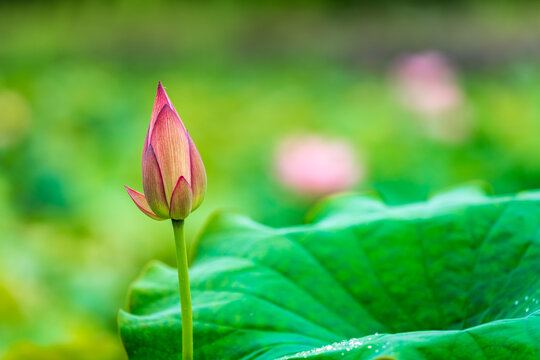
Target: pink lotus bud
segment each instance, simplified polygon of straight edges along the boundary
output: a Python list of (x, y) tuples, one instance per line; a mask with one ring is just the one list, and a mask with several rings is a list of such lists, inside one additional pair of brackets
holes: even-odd
[(162, 220), (171, 218), (175, 220), (183, 220), (200, 205), (206, 192), (206, 176), (205, 169), (198, 151), (160, 82), (158, 87), (151, 119), (143, 148), (142, 169), (144, 195), (126, 186), (128, 193), (140, 210), (153, 219)]

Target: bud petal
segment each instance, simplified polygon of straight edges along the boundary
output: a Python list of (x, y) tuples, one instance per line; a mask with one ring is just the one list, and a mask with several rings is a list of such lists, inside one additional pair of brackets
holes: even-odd
[(190, 149), (191, 175), (191, 187), (193, 195), (193, 200), (192, 211), (199, 207), (203, 200), (206, 192), (207, 179), (203, 162), (197, 149), (190, 137), (189, 141)]
[(189, 145), (189, 139), (182, 123), (175, 111), (170, 106), (165, 105), (158, 116), (150, 140), (150, 144), (154, 149), (156, 158), (162, 175), (166, 198), (170, 199), (175, 186), (178, 180), (181, 176), (185, 177), (188, 183), (191, 181), (190, 170)]
[(165, 219), (159, 217), (155, 214), (152, 211), (144, 195), (126, 186), (125, 187), (129, 195), (139, 209), (148, 216), (153, 219), (158, 220), (163, 220)]
[(149, 205), (155, 214), (164, 219), (169, 218), (169, 207), (165, 193), (161, 171), (152, 145), (151, 144), (148, 148), (143, 160), (143, 166), (142, 170), (143, 180), (143, 188)]
[(148, 130), (146, 136), (143, 149), (143, 159), (148, 147), (150, 141), (154, 126), (158, 116), (163, 107), (166, 105), (170, 106), (175, 112), (174, 107), (163, 87), (159, 81), (156, 95), (150, 122)]
[(190, 214), (192, 206), (192, 191), (190, 185), (182, 175), (179, 179), (173, 191), (171, 199), (170, 214), (170, 218), (177, 220), (183, 220)]

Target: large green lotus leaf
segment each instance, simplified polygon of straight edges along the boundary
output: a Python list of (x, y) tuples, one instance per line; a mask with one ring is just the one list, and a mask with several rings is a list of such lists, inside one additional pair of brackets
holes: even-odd
[[(219, 215), (212, 220), (203, 233), (195, 262), (190, 271), (193, 305), (195, 359), (395, 359), (399, 360), (482, 359), (540, 359), (540, 192), (532, 192), (510, 197), (489, 197), (475, 188), (463, 188), (436, 196), (426, 203), (390, 207), (375, 199), (353, 195), (333, 198), (322, 204), (309, 214), (310, 224), (280, 229), (266, 227), (244, 217), (233, 215)], [(181, 327), (176, 270), (155, 262), (150, 265), (132, 287), (127, 310), (120, 313), (120, 333), (129, 357), (134, 360), (181, 359), (180, 339)]]

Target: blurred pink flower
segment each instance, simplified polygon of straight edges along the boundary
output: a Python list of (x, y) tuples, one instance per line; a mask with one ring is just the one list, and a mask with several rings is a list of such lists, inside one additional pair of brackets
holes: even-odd
[(428, 115), (437, 115), (460, 106), (462, 103), (462, 93), (457, 83), (454, 71), (445, 58), (440, 54), (436, 52), (425, 52), (404, 57), (397, 62), (393, 71), (400, 95), (404, 105), (412, 110)]
[(466, 139), (471, 134), (471, 123), (464, 115), (464, 95), (458, 83), (455, 71), (443, 55), (433, 51), (414, 54), (403, 57), (395, 64), (392, 70), (392, 76), (399, 99), (405, 107), (419, 116), (420, 124), (427, 135), (435, 139), (447, 142), (459, 142)]
[(286, 186), (304, 195), (321, 195), (349, 189), (357, 183), (364, 175), (365, 171), (355, 155), (354, 150), (350, 144), (342, 140), (329, 139), (318, 135), (304, 135), (300, 136), (292, 136), (284, 139), (278, 145), (275, 158), (277, 175), (278, 179)]

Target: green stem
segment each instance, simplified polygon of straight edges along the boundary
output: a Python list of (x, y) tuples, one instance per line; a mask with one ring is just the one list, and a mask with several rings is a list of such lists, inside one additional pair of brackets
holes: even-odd
[(177, 260), (180, 299), (182, 326), (182, 350), (183, 360), (193, 360), (193, 325), (191, 301), (188, 268), (188, 260), (186, 243), (184, 237), (184, 220), (172, 220), (175, 239)]

